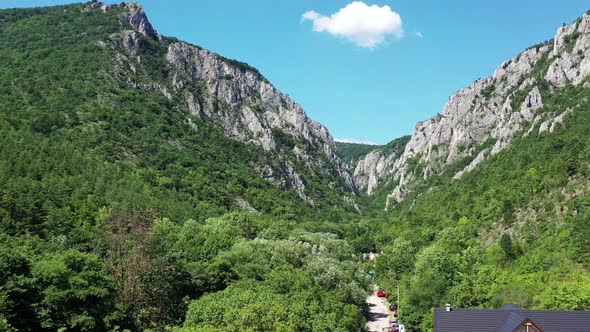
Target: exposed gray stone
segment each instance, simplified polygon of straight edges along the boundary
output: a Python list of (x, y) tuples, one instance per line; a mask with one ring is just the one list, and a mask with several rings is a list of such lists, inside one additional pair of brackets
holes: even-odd
[(487, 149), (483, 149), (472, 162), (461, 171), (456, 174), (453, 178), (454, 179), (458, 179), (465, 173), (472, 171), (478, 165), (485, 160), (486, 155), (488, 151)]
[[(272, 130), (277, 129), (297, 139), (301, 139), (318, 148), (325, 157), (325, 161), (317, 158), (309, 158), (306, 151), (297, 148), (292, 151), (297, 158), (311, 168), (327, 170), (331, 167), (326, 162), (333, 165), (338, 174), (352, 191), (356, 191), (356, 186), (346, 167), (336, 153), (333, 139), (326, 127), (308, 118), (303, 109), (288, 97), (276, 89), (256, 70), (234, 65), (211, 51), (184, 43), (179, 42), (168, 45), (167, 59), (174, 71), (171, 83), (175, 88), (177, 94), (184, 94), (188, 108), (193, 115), (212, 120), (222, 128), (227, 136), (241, 141), (257, 144), (267, 151), (274, 152), (279, 148)], [(284, 184), (295, 189), (299, 195), (311, 202), (305, 191), (305, 185), (301, 177), (287, 161), (283, 160), (283, 174), (266, 173), (266, 178), (275, 180), (282, 175), (286, 177)], [(197, 97), (189, 87), (197, 83), (202, 89)]]
[(96, 2), (92, 2), (90, 6), (93, 9), (97, 9), (103, 11), (101, 12), (106, 12), (110, 7), (110, 6), (103, 2), (97, 1)]
[[(410, 140), (403, 154), (386, 173), (393, 178), (399, 180), (399, 184), (389, 196), (385, 206), (403, 200), (408, 191), (408, 184), (418, 177), (428, 177), (439, 172), (446, 166), (470, 154), (474, 146), (492, 138), (497, 140), (489, 153), (480, 153), (473, 161), (474, 167), (490, 155), (495, 154), (510, 146), (513, 135), (522, 130), (532, 122), (534, 123), (524, 136), (530, 134), (541, 118), (536, 116), (537, 110), (543, 107), (543, 100), (535, 79), (527, 76), (531, 74), (541, 60), (551, 62), (544, 79), (558, 88), (568, 83), (576, 85), (582, 83), (587, 84), (585, 80), (590, 74), (590, 15), (585, 15), (577, 22), (559, 29), (552, 45), (542, 45), (528, 49), (516, 57), (501, 64), (492, 77), (480, 79), (451, 96), (440, 114), (417, 124)], [(521, 91), (530, 91), (518, 110), (513, 110), (511, 105), (515, 89)], [(420, 174), (413, 174), (407, 167), (408, 161), (417, 157), (425, 166)], [(538, 127), (541, 132), (555, 127), (554, 118), (549, 118)], [(459, 178), (467, 168), (455, 177)]]
[[(243, 63), (226, 59), (208, 50), (182, 42), (167, 43), (156, 33), (139, 4), (127, 2), (119, 5), (122, 10), (121, 18), (135, 29), (123, 30), (110, 36), (109, 40), (102, 41), (99, 47), (110, 47), (118, 51), (113, 55), (114, 73), (132, 88), (142, 88), (162, 94), (170, 100), (183, 100), (191, 115), (214, 123), (220, 127), (227, 137), (247, 143), (256, 144), (273, 156), (272, 165), (251, 164), (259, 171), (262, 177), (281, 186), (291, 188), (312, 205), (314, 204), (308, 193), (302, 175), (297, 172), (302, 169), (291, 160), (290, 155), (294, 155), (297, 161), (316, 172), (333, 180), (333, 185), (345, 184), (352, 196), (357, 190), (353, 178), (336, 152), (334, 141), (326, 127), (310, 119), (299, 105), (275, 88), (256, 70)], [(169, 81), (137, 83), (137, 76), (144, 69), (139, 50), (146, 45), (140, 34), (157, 40), (167, 47), (166, 60)], [(277, 130), (292, 137), (299, 144), (288, 151), (284, 150), (277, 141)], [(186, 122), (195, 132), (201, 128), (188, 116)]]
[(590, 73), (590, 15), (584, 15), (579, 22), (570, 25), (566, 25), (558, 29), (556, 37), (554, 39), (554, 47), (553, 54), (554, 60), (551, 64), (545, 76), (546, 80), (558, 86), (563, 86), (570, 82), (575, 85), (580, 84)]
[(533, 131), (536, 127), (536, 126), (541, 119), (541, 116), (537, 115), (534, 119), (533, 122), (530, 126), (528, 130), (524, 133), (522, 137), (524, 138), (529, 136)]
[(129, 2), (125, 2), (121, 5), (125, 8), (124, 9), (123, 17), (127, 22), (145, 36), (158, 40), (160, 39), (160, 37), (149, 21), (140, 3)]
[(113, 34), (109, 37), (111, 41), (116, 48), (123, 49), (133, 54), (134, 54), (140, 46), (140, 41), (136, 31), (130, 30), (123, 30), (123, 31)]
[(556, 128), (556, 125), (559, 124), (563, 124), (565, 117), (567, 117), (572, 111), (572, 109), (568, 109), (562, 113), (558, 116), (554, 118), (549, 129), (549, 130), (552, 134)]
[(558, 124), (563, 124), (564, 120), (567, 116), (573, 112), (573, 110), (569, 108), (557, 116), (556, 115), (552, 113), (547, 115), (548, 119), (541, 123), (539, 127), (539, 134), (545, 132), (549, 131), (547, 132), (553, 133), (555, 129), (556, 129)]
[(539, 127), (539, 134), (549, 130), (550, 126), (551, 126), (552, 120), (547, 120), (543, 122), (542, 122), (540, 126)]
[(395, 161), (399, 158), (399, 154), (393, 154), (386, 156), (383, 154), (381, 150), (373, 150), (357, 162), (356, 166), (354, 169), (354, 178), (358, 187), (371, 195), (379, 183), (379, 181), (387, 175), (393, 173), (395, 169)]

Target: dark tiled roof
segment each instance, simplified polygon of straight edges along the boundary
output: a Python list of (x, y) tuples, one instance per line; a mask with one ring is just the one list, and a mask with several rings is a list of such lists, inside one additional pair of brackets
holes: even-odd
[[(501, 323), (500, 326), (494, 331), (501, 332), (513, 332), (515, 328), (525, 321), (527, 319), (526, 318), (521, 311), (509, 311), (509, 313)], [(502, 308), (499, 310), (503, 310), (505, 311), (508, 309), (504, 309)]]
[(527, 317), (544, 332), (590, 332), (590, 311), (549, 311), (529, 310), (525, 310)]
[(510, 303), (505, 305), (502, 307), (498, 309), (501, 310), (514, 310), (512, 311), (519, 310), (526, 310), (518, 306), (511, 303)]
[(447, 313), (444, 307), (435, 309), (435, 332), (511, 332), (526, 320), (528, 319), (541, 329), (544, 332), (590, 332), (590, 311), (556, 311), (534, 310), (526, 310), (514, 305), (508, 305), (498, 309), (454, 309)]

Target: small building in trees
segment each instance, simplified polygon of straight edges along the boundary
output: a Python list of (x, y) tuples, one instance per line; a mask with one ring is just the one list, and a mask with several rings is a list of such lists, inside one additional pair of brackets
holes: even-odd
[(590, 331), (590, 311), (561, 311), (539, 310), (527, 310), (512, 304), (508, 304), (498, 309), (471, 309), (453, 308), (449, 305), (444, 308), (436, 308), (434, 318), (434, 332), (470, 332), (474, 331), (481, 332), (577, 332)]

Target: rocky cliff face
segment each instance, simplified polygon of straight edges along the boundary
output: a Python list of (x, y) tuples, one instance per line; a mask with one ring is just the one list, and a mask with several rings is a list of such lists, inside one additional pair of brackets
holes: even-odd
[[(563, 121), (563, 114), (539, 114), (538, 110), (543, 107), (543, 99), (553, 91), (568, 84), (588, 86), (588, 77), (590, 73), (590, 15), (586, 14), (574, 23), (560, 27), (553, 41), (531, 47), (516, 57), (500, 65), (493, 76), (478, 80), (450, 97), (448, 102), (441, 113), (432, 118), (417, 124), (410, 140), (401, 156), (392, 165), (388, 165), (389, 171), (400, 182), (388, 198), (387, 204), (400, 202), (410, 189), (410, 183), (417, 178), (425, 178), (438, 173), (447, 166), (465, 158), (471, 160), (464, 170), (456, 174), (454, 178), (459, 178), (463, 173), (471, 170), (490, 156), (501, 151), (510, 145), (514, 135), (527, 135), (533, 130), (549, 130), (554, 123)], [(370, 156), (372, 163), (376, 169), (379, 162), (377, 156)], [(525, 128), (530, 126), (529, 131), (522, 133)]]
[(354, 168), (354, 178), (359, 188), (371, 195), (381, 179), (385, 177), (386, 173), (391, 172), (393, 166), (399, 155), (393, 154), (386, 157), (381, 150), (374, 150), (367, 154), (364, 158), (360, 159)]
[(394, 166), (399, 158), (400, 158), (409, 139), (409, 135), (395, 140), (384, 146), (379, 146), (374, 149), (355, 161), (350, 167), (353, 173), (354, 180), (360, 190), (371, 196), (378, 186), (387, 184), (394, 180), (395, 170)]
[[(227, 135), (238, 140), (259, 145), (268, 151), (281, 150), (281, 145), (277, 140), (277, 130), (304, 144), (295, 144), (292, 150), (297, 159), (304, 162), (310, 168), (326, 168), (326, 161), (334, 166), (338, 175), (351, 188), (355, 188), (354, 182), (336, 153), (333, 139), (326, 127), (310, 119), (299, 105), (276, 89), (258, 72), (241, 64), (233, 63), (209, 51), (184, 43), (171, 43), (168, 47), (167, 59), (175, 72), (172, 80), (175, 92), (183, 95), (187, 106), (194, 115), (213, 120), (223, 128)], [(284, 169), (294, 187), (303, 196), (304, 185), (300, 177), (290, 164), (284, 160)], [(266, 177), (272, 178), (277, 177), (272, 170), (265, 170)], [(199, 84), (199, 89), (190, 89), (194, 83)], [(326, 159), (317, 158), (316, 152)]]
[[(155, 39), (159, 39), (160, 37), (149, 21), (140, 3), (127, 2), (122, 3), (123, 9), (123, 17), (125, 21), (135, 28), (141, 33), (146, 36)], [(93, 5), (96, 7), (100, 7), (103, 11), (109, 8), (105, 3), (97, 2)]]
[[(148, 87), (170, 99), (182, 101), (180, 107), (189, 111), (192, 116), (213, 122), (223, 129), (226, 136), (247, 143), (255, 144), (276, 156), (279, 166), (255, 165), (263, 177), (285, 187), (292, 188), (303, 198), (314, 204), (306, 190), (306, 180), (301, 173), (304, 168), (318, 176), (332, 179), (332, 185), (343, 186), (350, 193), (356, 192), (356, 186), (350, 174), (336, 152), (333, 138), (324, 126), (308, 117), (299, 105), (275, 88), (255, 69), (244, 63), (227, 59), (208, 50), (186, 43), (161, 37), (151, 25), (140, 5), (135, 3), (124, 3), (117, 8), (122, 11), (121, 18), (131, 28), (111, 36), (111, 40), (99, 43), (99, 47), (114, 47), (120, 52), (114, 60), (118, 75), (128, 75), (128, 85), (135, 86), (132, 76), (142, 65), (142, 58), (136, 54), (142, 46), (142, 37), (150, 38), (166, 48), (164, 69), (167, 73), (166, 80), (155, 82)], [(94, 10), (108, 11), (110, 7), (101, 3), (92, 3)], [(194, 130), (200, 129), (187, 116), (187, 121), (192, 124)]]

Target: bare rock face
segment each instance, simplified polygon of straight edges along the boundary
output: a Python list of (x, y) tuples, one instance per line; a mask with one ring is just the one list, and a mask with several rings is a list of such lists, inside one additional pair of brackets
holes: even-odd
[(560, 87), (570, 83), (577, 85), (581, 83), (590, 73), (590, 15), (584, 15), (582, 18), (571, 25), (566, 25), (560, 28), (555, 36), (553, 52), (554, 60), (551, 64), (545, 77), (546, 80)]
[(83, 9), (83, 11), (98, 10), (102, 11), (103, 13), (113, 9), (114, 8), (120, 9), (121, 13), (121, 18), (144, 36), (160, 41), (161, 37), (152, 26), (140, 3), (130, 2), (124, 2), (119, 5), (110, 6), (104, 2), (98, 1), (93, 1)]
[[(258, 145), (275, 157), (276, 163), (272, 165), (252, 165), (266, 179), (286, 188), (291, 188), (312, 205), (313, 201), (306, 190), (306, 181), (301, 173), (305, 171), (330, 180), (330, 186), (339, 186), (351, 195), (357, 194), (356, 186), (345, 165), (337, 154), (333, 138), (324, 126), (308, 117), (301, 106), (276, 89), (255, 69), (244, 63), (224, 58), (208, 50), (187, 43), (173, 41), (156, 34), (140, 4), (127, 2), (117, 6), (106, 7), (95, 1), (87, 9), (108, 11), (116, 7), (123, 22), (129, 25), (128, 29), (120, 31), (110, 36), (109, 40), (97, 42), (97, 47), (113, 47), (117, 52), (113, 59), (114, 75), (126, 81), (130, 88), (143, 88), (156, 93), (160, 93), (170, 100), (181, 100), (179, 107), (187, 110), (194, 116), (214, 123), (220, 127), (227, 137), (246, 143)], [(144, 62), (140, 53), (146, 42), (141, 35), (156, 40), (166, 48), (166, 81), (150, 82), (136, 81), (135, 74), (140, 72)], [(186, 122), (196, 131), (199, 127), (190, 117)]]
[(111, 36), (111, 41), (115, 43), (118, 48), (124, 49), (132, 53), (134, 53), (140, 46), (140, 40), (137, 32), (133, 30), (126, 30), (119, 33), (115, 34)]
[[(425, 178), (438, 173), (446, 166), (464, 158), (473, 158), (468, 166), (462, 171), (455, 175), (455, 179), (472, 169), (491, 155), (495, 154), (510, 146), (512, 137), (530, 123), (541, 123), (541, 118), (536, 115), (538, 110), (543, 107), (543, 99), (539, 83), (548, 84), (552, 90), (568, 84), (585, 84), (590, 73), (590, 15), (586, 15), (571, 25), (560, 27), (552, 43), (547, 43), (530, 48), (514, 58), (501, 64), (492, 76), (478, 80), (450, 97), (442, 112), (436, 116), (417, 124), (403, 154), (390, 168), (399, 184), (389, 196), (386, 205), (402, 201), (410, 189), (409, 184), (417, 178)], [(552, 117), (542, 124), (544, 130), (550, 130), (554, 121)], [(493, 148), (489, 149), (485, 142), (494, 142)], [(424, 166), (417, 168), (416, 163)], [(525, 135), (530, 134), (532, 127)]]
[[(242, 63), (225, 59), (207, 50), (184, 43), (179, 42), (168, 45), (167, 59), (174, 71), (172, 83), (177, 93), (183, 95), (187, 106), (195, 116), (212, 120), (222, 128), (228, 137), (260, 146), (267, 151), (276, 151), (282, 149), (276, 136), (284, 134), (305, 143), (303, 148), (296, 146), (291, 150), (298, 159), (311, 168), (326, 169), (332, 164), (337, 174), (353, 192), (357, 188), (341, 159), (337, 156), (333, 138), (324, 126), (310, 119), (299, 105), (276, 89), (256, 70)], [(302, 197), (306, 197), (304, 181), (291, 165), (284, 160), (283, 165), (286, 185), (294, 188)], [(316, 150), (324, 158), (318, 158), (310, 153)], [(198, 88), (194, 89), (196, 83)]]
[[(513, 135), (522, 129), (524, 124), (529, 123), (534, 117), (536, 111), (543, 106), (542, 97), (537, 86), (534, 86), (520, 106), (519, 111), (515, 112), (511, 107), (512, 97), (509, 96), (502, 108), (500, 115), (500, 120), (491, 132), (491, 137), (497, 140), (491, 152), (492, 156), (509, 146)], [(469, 171), (473, 169), (472, 167)]]
[(557, 125), (563, 124), (563, 121), (564, 123), (566, 117), (574, 111), (570, 108), (569, 108), (564, 111), (564, 112), (557, 116), (556, 117), (553, 113), (552, 115), (549, 119), (545, 121), (540, 124), (538, 132), (541, 133), (548, 131), (551, 133), (554, 132), (557, 127)]
[(102, 10), (100, 11), (105, 12), (111, 7), (103, 2), (97, 1), (90, 3), (90, 8), (93, 9)]
[(379, 183), (379, 181), (392, 171), (395, 161), (399, 155), (390, 155), (388, 156), (384, 155), (382, 151), (376, 150), (369, 153), (357, 163), (354, 169), (354, 178), (359, 188), (367, 192), (370, 196)]
[(457, 173), (453, 178), (454, 179), (459, 179), (464, 173), (472, 171), (477, 166), (482, 162), (484, 161), (488, 153), (487, 149), (482, 150), (477, 156), (469, 165), (465, 167), (465, 169)]
[(387, 184), (394, 180), (394, 176), (396, 169), (396, 163), (404, 151), (404, 148), (410, 136), (406, 136), (395, 140), (384, 146), (378, 147), (358, 159), (349, 166), (353, 173), (354, 180), (360, 191), (366, 192), (368, 195), (372, 195), (377, 187), (382, 184)]
[(132, 26), (145, 36), (149, 37), (158, 41), (160, 37), (149, 21), (140, 3), (126, 2), (122, 4), (124, 12), (123, 16), (126, 21)]

